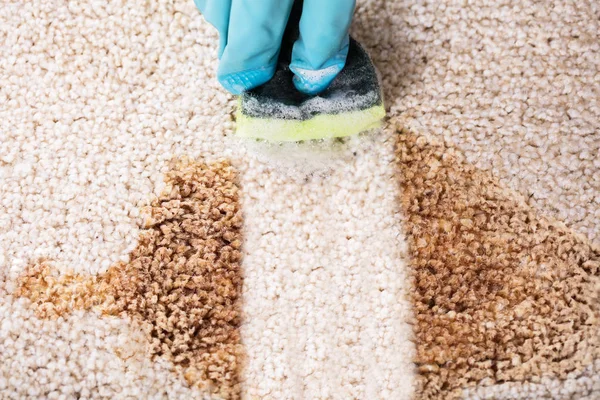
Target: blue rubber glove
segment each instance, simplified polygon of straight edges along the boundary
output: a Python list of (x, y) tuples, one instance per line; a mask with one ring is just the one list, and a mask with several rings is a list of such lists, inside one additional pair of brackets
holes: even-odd
[[(275, 72), (281, 43), (294, 0), (195, 0), (196, 5), (207, 21), (218, 29), (220, 36), (219, 58), (220, 62), (217, 74), (220, 83), (234, 95), (261, 85), (270, 80)], [(290, 69), (295, 73), (294, 82), (297, 89), (308, 94), (316, 94), (326, 89), (344, 66), (348, 52), (349, 38), (348, 33), (355, 6), (355, 0), (304, 0), (299, 40), (294, 44)]]

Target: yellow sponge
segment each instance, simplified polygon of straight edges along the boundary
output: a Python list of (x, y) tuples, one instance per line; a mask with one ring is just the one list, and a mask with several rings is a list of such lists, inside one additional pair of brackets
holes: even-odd
[(372, 129), (380, 127), (386, 111), (381, 104), (364, 110), (350, 111), (334, 114), (320, 114), (308, 120), (254, 118), (245, 115), (238, 110), (237, 115), (237, 136), (247, 138), (253, 138), (284, 142), (289, 141), (300, 141), (351, 136)]
[(241, 137), (263, 139), (274, 141), (300, 141), (350, 136), (378, 127), (385, 116), (383, 98), (375, 68), (366, 52), (354, 39), (350, 38), (349, 50), (345, 67), (324, 92), (316, 96), (309, 96), (298, 91), (293, 84), (293, 74), (289, 68), (290, 50), (283, 48), (275, 76), (266, 84), (241, 95), (236, 115), (237, 123), (237, 135)]

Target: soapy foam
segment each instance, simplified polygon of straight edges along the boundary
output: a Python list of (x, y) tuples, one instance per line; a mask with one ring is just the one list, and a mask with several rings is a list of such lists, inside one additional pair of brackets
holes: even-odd
[(354, 137), (316, 140), (297, 142), (274, 142), (236, 137), (231, 140), (237, 145), (243, 146), (248, 154), (262, 163), (275, 169), (280, 174), (293, 179), (305, 180), (316, 174), (322, 176), (330, 175), (332, 171), (353, 160), (357, 155), (358, 151), (366, 151), (374, 145), (372, 136), (378, 134), (379, 130), (373, 130)]
[(243, 106), (245, 114), (254, 115), (262, 114), (266, 120), (269, 115), (276, 115), (277, 119), (294, 120), (304, 120), (309, 119), (319, 114), (338, 114), (354, 110), (365, 109), (379, 101), (381, 97), (379, 91), (373, 90), (365, 94), (356, 95), (353, 91), (345, 93), (340, 91), (332, 93), (326, 98), (318, 96), (313, 97), (298, 105), (291, 105), (273, 101), (266, 101), (262, 98), (250, 97), (245, 98)]

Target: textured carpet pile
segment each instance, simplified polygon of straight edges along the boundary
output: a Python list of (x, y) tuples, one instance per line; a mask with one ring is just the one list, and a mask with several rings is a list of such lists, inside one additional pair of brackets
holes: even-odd
[(380, 72), (389, 113), (384, 129), (339, 141), (284, 146), (245, 142), (234, 137), (234, 100), (215, 82), (217, 34), (187, 0), (77, 2), (32, 0), (3, 2), (0, 10), (0, 398), (303, 399), (600, 399), (600, 6), (594, 1), (475, 0), (471, 1), (359, 0), (352, 34), (366, 46)]

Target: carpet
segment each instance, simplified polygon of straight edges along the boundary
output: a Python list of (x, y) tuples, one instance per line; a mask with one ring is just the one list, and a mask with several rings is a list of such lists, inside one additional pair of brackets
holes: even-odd
[(215, 82), (217, 35), (188, 0), (90, 2), (7, 1), (0, 5), (0, 251), (0, 399), (45, 398), (376, 399), (600, 399), (600, 7), (595, 2), (488, 0), (461, 1), (359, 0), (352, 34), (367, 48), (381, 74), (389, 117), (382, 129), (351, 138), (320, 143), (272, 145), (241, 140), (233, 136), (235, 101)]

